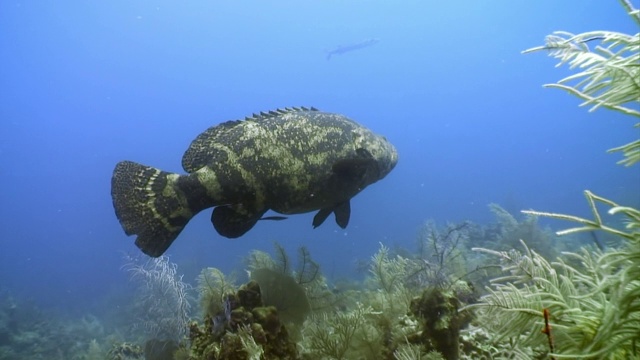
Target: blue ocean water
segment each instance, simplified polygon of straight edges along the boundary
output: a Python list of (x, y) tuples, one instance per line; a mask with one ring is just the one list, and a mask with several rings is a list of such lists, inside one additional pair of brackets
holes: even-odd
[[(238, 268), (250, 249), (272, 251), (274, 240), (291, 251), (306, 245), (330, 280), (353, 274), (358, 259), (369, 259), (381, 244), (411, 247), (424, 220), (488, 222), (492, 216), (486, 205), (497, 202), (511, 211), (533, 209), (589, 216), (582, 191), (588, 189), (623, 204), (637, 206), (640, 202), (640, 169), (618, 166), (619, 155), (606, 154), (605, 150), (637, 139), (638, 130), (632, 128), (633, 119), (603, 109), (590, 113), (565, 92), (541, 87), (572, 73), (541, 52), (523, 56), (520, 51), (543, 44), (544, 37), (557, 29), (577, 33), (596, 29), (634, 33), (638, 30), (616, 1), (365, 1), (126, 1), (81, 2), (45, 1), (2, 1), (0, 9), (0, 288), (21, 299), (32, 298), (40, 305), (71, 312), (96, 311), (129, 282), (122, 269), (124, 253), (140, 253), (116, 220), (110, 197), (110, 177), (116, 162), (127, 159), (178, 173), (183, 152), (196, 135), (211, 125), (279, 107), (310, 106), (345, 115), (386, 136), (397, 147), (400, 159), (395, 171), (354, 198), (350, 226), (343, 230), (330, 220), (316, 230), (311, 227), (312, 214), (297, 215), (280, 222), (261, 222), (241, 239), (224, 239), (211, 228), (208, 210), (195, 218), (167, 252), (190, 282), (202, 267), (211, 266), (227, 271)], [(375, 45), (326, 59), (325, 50), (373, 38), (381, 39)]]

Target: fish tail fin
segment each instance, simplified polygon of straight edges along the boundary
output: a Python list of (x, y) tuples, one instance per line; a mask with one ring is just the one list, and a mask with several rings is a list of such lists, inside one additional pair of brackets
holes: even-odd
[(155, 257), (161, 256), (177, 237), (196, 212), (190, 207), (189, 200), (182, 189), (186, 188), (183, 184), (189, 182), (189, 177), (167, 172), (151, 167), (128, 161), (122, 161), (117, 164), (114, 170), (111, 185), (111, 193), (116, 215), (122, 227), (127, 235), (137, 235), (136, 244), (143, 252), (150, 256)]

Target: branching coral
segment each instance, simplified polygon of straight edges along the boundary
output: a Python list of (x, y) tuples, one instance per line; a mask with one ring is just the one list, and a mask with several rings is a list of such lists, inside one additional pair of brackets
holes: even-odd
[(313, 355), (319, 358), (328, 359), (334, 359), (338, 360), (355, 358), (359, 350), (356, 345), (358, 337), (366, 337), (370, 338), (372, 334), (366, 334), (367, 329), (375, 332), (375, 329), (364, 326), (366, 322), (366, 316), (371, 315), (375, 313), (371, 307), (366, 307), (359, 303), (355, 310), (345, 313), (339, 313), (331, 315), (325, 314), (318, 315), (310, 319), (310, 323), (305, 329), (305, 337), (308, 341), (307, 350)]
[(444, 360), (441, 354), (437, 352), (424, 353), (420, 346), (416, 345), (406, 344), (402, 344), (394, 353), (394, 359), (399, 360)]
[(225, 295), (231, 292), (235, 291), (236, 287), (233, 282), (229, 281), (221, 271), (215, 268), (204, 268), (197, 278), (197, 286), (201, 308), (204, 316), (209, 316), (214, 317), (223, 310), (223, 304)]
[(140, 286), (138, 292), (139, 323), (151, 337), (179, 341), (187, 334), (191, 305), (191, 286), (183, 281), (181, 276), (177, 275), (177, 265), (171, 262), (167, 256), (163, 256), (156, 258), (152, 258), (141, 264), (130, 257), (123, 268), (130, 272), (132, 281), (136, 281)]
[[(555, 84), (548, 84), (544, 87), (560, 88), (584, 100), (582, 105), (591, 106), (591, 111), (604, 107), (640, 118), (640, 112), (632, 107), (640, 104), (640, 33), (633, 35), (610, 31), (593, 31), (575, 35), (564, 31), (559, 31), (547, 36), (545, 45), (525, 50), (524, 53), (547, 50), (551, 56), (561, 60), (559, 66), (568, 63), (571, 69), (579, 68), (584, 70), (561, 80)], [(625, 157), (620, 163), (629, 166), (640, 161), (640, 139), (610, 150), (614, 152), (621, 151)], [(621, 0), (622, 5), (636, 24), (640, 25), (640, 11), (634, 8), (628, 0)], [(591, 50), (588, 45), (593, 42), (599, 43)], [(640, 127), (640, 123), (636, 123), (635, 127)]]
[[(542, 353), (547, 352), (550, 344), (550, 331), (543, 334), (545, 313), (547, 311), (555, 346), (553, 356), (557, 358), (628, 358), (638, 355), (635, 349), (640, 336), (640, 210), (621, 206), (587, 192), (595, 221), (567, 215), (527, 211), (532, 215), (544, 216), (578, 222), (584, 226), (558, 232), (562, 235), (580, 231), (601, 230), (627, 239), (627, 245), (619, 249), (612, 248), (603, 252), (584, 248), (578, 253), (564, 253), (565, 257), (577, 259), (582, 265), (579, 269), (569, 265), (562, 259), (551, 263), (524, 245), (524, 255), (516, 251), (500, 252), (484, 249), (478, 250), (500, 257), (507, 275), (493, 280), (494, 287), (478, 303), (467, 307), (479, 309), (479, 322), (494, 335), (494, 342), (506, 341), (517, 346), (524, 352), (527, 347)], [(627, 219), (626, 231), (605, 226), (594, 202), (598, 201), (610, 206), (609, 214), (624, 214)]]
[(453, 281), (453, 277), (457, 276), (461, 276), (467, 272), (463, 255), (462, 250), (469, 237), (468, 231), (469, 223), (465, 222), (457, 224), (447, 224), (444, 229), (439, 229), (435, 222), (430, 220), (425, 222), (421, 228), (418, 235), (418, 257), (413, 259), (415, 270), (409, 277), (415, 286), (438, 286), (442, 287), (447, 286)]
[(554, 245), (555, 236), (551, 230), (541, 229), (538, 225), (538, 217), (527, 215), (521, 219), (517, 218), (500, 206), (492, 203), (488, 207), (494, 215), (497, 221), (494, 231), (493, 245), (498, 246), (499, 249), (511, 249), (516, 248), (520, 245), (519, 241), (522, 239), (527, 239), (528, 246), (535, 250), (545, 258), (555, 258), (558, 254)]
[(294, 343), (290, 340), (289, 333), (280, 320), (278, 312), (275, 307), (263, 305), (260, 286), (255, 281), (251, 281), (234, 292), (227, 292), (224, 297), (224, 310), (214, 317), (206, 315), (203, 326), (193, 321), (189, 330), (190, 345), (188, 349), (182, 348), (179, 355), (183, 358), (188, 356), (189, 359), (222, 359), (231, 360), (266, 359), (293, 359), (298, 358), (298, 352)]
[[(368, 299), (374, 308), (382, 314), (378, 319), (378, 327), (387, 341), (385, 345), (389, 353), (405, 340), (415, 345), (421, 345), (427, 351), (438, 351), (447, 359), (458, 359), (458, 339), (460, 329), (466, 326), (470, 318), (468, 312), (459, 312), (459, 308), (475, 297), (473, 289), (464, 281), (457, 279), (451, 268), (457, 259), (462, 259), (459, 255), (462, 242), (466, 241), (466, 223), (448, 226), (442, 231), (437, 229), (433, 223), (429, 223), (420, 242), (421, 250), (417, 257), (406, 258), (398, 255), (391, 257), (387, 248), (383, 244), (373, 257), (370, 270), (376, 294), (382, 299), (377, 301), (376, 297)], [(408, 314), (412, 317), (408, 321), (404, 317)]]
[[(571, 358), (628, 359), (640, 356), (637, 349), (640, 340), (640, 210), (620, 205), (586, 191), (586, 195), (594, 220), (568, 215), (525, 210), (526, 214), (576, 222), (579, 226), (556, 233), (562, 235), (588, 231), (601, 231), (626, 241), (621, 247), (598, 250), (583, 248), (577, 253), (563, 253), (564, 257), (551, 263), (524, 244), (524, 255), (514, 250), (507, 252), (479, 249), (500, 258), (506, 275), (492, 280), (493, 286), (480, 302), (466, 308), (475, 309), (480, 316), (477, 323), (493, 336), (495, 343), (490, 353), (517, 353), (542, 356), (547, 355), (554, 359)], [(638, 117), (640, 113), (628, 106), (637, 106), (640, 99), (640, 33), (633, 36), (614, 32), (597, 31), (575, 35), (560, 31), (546, 38), (547, 45), (525, 51), (549, 50), (551, 55), (560, 59), (562, 64), (569, 63), (572, 68), (578, 67), (585, 70), (549, 86), (563, 89), (583, 99), (593, 110), (603, 107)], [(620, 162), (628, 166), (640, 161), (640, 139), (612, 151), (622, 151), (626, 158)], [(598, 205), (609, 207), (609, 215), (623, 215), (626, 219), (625, 230), (608, 226), (598, 209)], [(626, 0), (620, 1), (635, 22), (640, 25), (640, 12)], [(587, 44), (594, 41), (601, 42), (592, 52)], [(568, 265), (571, 259), (578, 261), (578, 266)]]
[(381, 301), (377, 302), (376, 309), (383, 311), (390, 318), (398, 317), (407, 313), (411, 299), (417, 293), (415, 289), (407, 286), (408, 277), (413, 274), (419, 271), (417, 264), (409, 259), (398, 255), (392, 258), (389, 256), (389, 249), (380, 243), (380, 248), (377, 253), (373, 256), (369, 269), (374, 288)]

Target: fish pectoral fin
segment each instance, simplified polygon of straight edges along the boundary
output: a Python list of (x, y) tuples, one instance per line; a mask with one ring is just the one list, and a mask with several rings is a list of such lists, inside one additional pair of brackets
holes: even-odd
[(342, 229), (346, 228), (349, 222), (350, 216), (350, 202), (348, 200), (333, 207), (320, 209), (314, 217), (312, 224), (315, 229), (322, 224), (328, 217), (332, 213), (334, 213), (336, 222)]
[(335, 220), (338, 225), (343, 229), (347, 227), (350, 219), (350, 202), (351, 201), (347, 200), (334, 208)]
[(243, 235), (252, 228), (266, 211), (266, 209), (261, 211), (250, 211), (246, 209), (238, 208), (228, 205), (215, 207), (211, 216), (211, 221), (215, 229), (221, 235), (228, 238), (237, 238)]
[(316, 228), (322, 224), (326, 219), (333, 211), (333, 208), (324, 208), (319, 210), (317, 214), (314, 216), (312, 224), (314, 229), (315, 228)]

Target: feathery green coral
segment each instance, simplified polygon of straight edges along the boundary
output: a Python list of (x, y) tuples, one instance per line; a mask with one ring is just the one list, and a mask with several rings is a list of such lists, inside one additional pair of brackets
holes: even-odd
[[(550, 55), (561, 60), (558, 66), (568, 64), (571, 69), (579, 68), (583, 70), (559, 81), (555, 84), (548, 84), (544, 87), (560, 88), (584, 100), (581, 105), (591, 106), (590, 112), (603, 107), (640, 118), (640, 111), (631, 107), (640, 103), (640, 33), (633, 35), (610, 31), (592, 31), (575, 35), (564, 31), (558, 31), (546, 37), (545, 45), (526, 50), (522, 53), (528, 53), (543, 50), (548, 50)], [(636, 140), (630, 143), (608, 150), (612, 152), (622, 151), (625, 158), (618, 163), (628, 166), (640, 162), (640, 140)], [(621, 3), (633, 21), (640, 25), (640, 13), (628, 0), (621, 0)], [(591, 50), (588, 44), (595, 41), (600, 43)], [(636, 123), (635, 127), (640, 127), (640, 123)]]
[(399, 360), (444, 360), (441, 354), (437, 352), (433, 352), (425, 353), (420, 346), (416, 345), (408, 344), (401, 344), (398, 348), (394, 353), (394, 359)]
[[(550, 356), (557, 359), (572, 358), (628, 359), (638, 357), (638, 344), (640, 340), (640, 210), (621, 205), (586, 190), (585, 194), (593, 215), (593, 220), (569, 215), (524, 210), (525, 214), (577, 222), (579, 226), (558, 232), (563, 235), (587, 231), (601, 231), (626, 241), (622, 246), (601, 251), (583, 248), (577, 253), (565, 253), (555, 262), (550, 262), (523, 243), (524, 255), (512, 249), (510, 252), (477, 249), (500, 258), (505, 275), (492, 280), (492, 286), (478, 304), (469, 305), (466, 309), (475, 309), (479, 317), (477, 323), (488, 333), (493, 335), (490, 355), (519, 353), (531, 356)], [(584, 70), (549, 86), (563, 89), (583, 99), (593, 110), (604, 107), (638, 117), (640, 112), (628, 106), (636, 106), (640, 100), (640, 34), (630, 35), (605, 31), (596, 31), (575, 35), (559, 31), (547, 37), (545, 45), (524, 52), (547, 50), (563, 64), (567, 63), (573, 68), (579, 67)], [(626, 158), (619, 163), (629, 166), (640, 161), (640, 139), (610, 151), (622, 151)], [(623, 230), (606, 224), (597, 205), (609, 207), (608, 214), (625, 216), (626, 225)], [(640, 25), (640, 13), (628, 0), (620, 1), (634, 21)], [(601, 42), (592, 52), (587, 45), (593, 41)], [(579, 265), (569, 265), (568, 260), (578, 261)]]
[(223, 311), (224, 298), (227, 293), (235, 291), (236, 287), (233, 283), (226, 279), (225, 275), (219, 270), (215, 268), (204, 268), (197, 278), (197, 290), (198, 288), (200, 305), (204, 316), (214, 317), (219, 313)]
[(535, 250), (545, 258), (555, 258), (558, 254), (554, 245), (555, 236), (551, 230), (541, 229), (538, 225), (537, 217), (528, 215), (522, 219), (518, 219), (500, 206), (493, 203), (489, 205), (490, 210), (499, 222), (495, 230), (496, 236), (495, 240), (497, 244), (501, 245), (502, 249), (512, 249), (518, 247), (520, 239), (527, 239), (529, 246)]
[(364, 326), (366, 322), (366, 316), (375, 314), (374, 310), (370, 307), (366, 307), (359, 303), (355, 309), (346, 313), (339, 313), (331, 315), (326, 314), (322, 314), (312, 317), (309, 323), (304, 330), (305, 338), (308, 342), (308, 349), (310, 353), (320, 359), (334, 359), (338, 360), (356, 358), (361, 350), (356, 346), (358, 337), (366, 337), (370, 338), (372, 334), (366, 334), (367, 330), (375, 332), (375, 328)]
[(407, 258), (397, 255), (392, 259), (389, 254), (389, 249), (380, 243), (380, 248), (377, 253), (373, 256), (369, 270), (371, 277), (371, 281), (375, 289), (374, 296), (371, 300), (377, 310), (383, 311), (390, 318), (395, 318), (407, 313), (412, 298), (417, 292), (406, 285), (409, 275), (417, 272), (416, 264)]
[[(611, 201), (586, 192), (595, 220), (589, 220), (568, 215), (527, 211), (528, 214), (578, 222), (583, 226), (558, 232), (559, 235), (582, 231), (601, 230), (626, 239), (627, 243), (621, 248), (601, 251), (584, 248), (578, 253), (562, 253), (568, 259), (578, 259), (580, 267), (569, 266), (562, 258), (552, 264), (522, 243), (525, 251), (523, 255), (516, 251), (504, 252), (482, 249), (478, 250), (497, 256), (502, 262), (503, 270), (507, 275), (492, 280), (493, 286), (480, 302), (466, 307), (478, 309), (479, 322), (494, 336), (493, 341), (511, 343), (524, 352), (528, 347), (542, 354), (549, 350), (548, 336), (540, 332), (544, 327), (543, 309), (549, 310), (553, 339), (555, 346), (553, 356), (557, 358), (606, 358), (610, 359), (627, 358), (638, 355), (635, 351), (640, 335), (640, 212), (636, 209), (620, 206)], [(626, 230), (616, 229), (605, 225), (595, 203), (600, 202), (610, 206), (609, 215), (624, 214), (627, 218)]]

